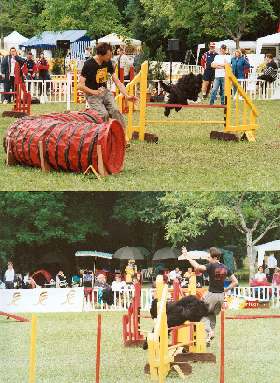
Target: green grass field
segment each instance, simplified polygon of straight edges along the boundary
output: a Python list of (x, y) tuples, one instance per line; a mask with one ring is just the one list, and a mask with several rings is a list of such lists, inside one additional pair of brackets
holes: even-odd
[[(157, 134), (159, 138), (159, 144), (152, 144), (133, 142), (127, 152), (125, 168), (121, 174), (108, 177), (101, 181), (96, 180), (94, 176), (86, 176), (74, 174), (52, 172), (44, 175), (39, 169), (25, 168), (21, 166), (6, 167), (4, 163), (5, 157), (4, 149), (0, 150), (0, 176), (1, 190), (13, 191), (18, 190), (109, 190), (195, 190), (279, 190), (280, 172), (280, 145), (279, 128), (280, 120), (279, 113), (280, 101), (261, 101), (255, 102), (260, 112), (259, 122), (261, 126), (257, 133), (257, 143), (210, 141), (209, 134), (211, 130), (222, 129), (217, 126), (180, 126), (168, 125), (149, 127), (148, 131)], [(172, 118), (195, 120), (199, 118), (219, 120), (224, 119), (222, 110), (185, 109), (174, 116), (176, 112), (172, 112)], [(65, 104), (32, 105), (32, 114), (65, 110)], [(149, 119), (165, 118), (161, 109), (150, 109), (147, 114)], [(0, 118), (0, 131), (2, 137), (6, 129), (13, 120), (9, 118)], [(8, 107), (0, 105), (0, 113)]]
[[(37, 364), (37, 383), (94, 383), (95, 365), (96, 335), (97, 313), (84, 313), (70, 314), (44, 314), (38, 315)], [(243, 321), (226, 321), (225, 344), (225, 382), (230, 383), (279, 383), (279, 365), (280, 361), (279, 344), (280, 340), (279, 319), (260, 319)], [(103, 313), (102, 330), (101, 383), (146, 383), (150, 382), (149, 376), (143, 374), (143, 368), (146, 362), (147, 353), (140, 348), (124, 348), (122, 344), (121, 313)], [(28, 383), (28, 366), (30, 323), (17, 323), (0, 316), (0, 334), (1, 356), (0, 360), (1, 382), (10, 383)], [(215, 339), (209, 350), (217, 356), (217, 364), (193, 364), (193, 373), (185, 380), (189, 383), (219, 383), (219, 327), (218, 325)], [(178, 376), (174, 373), (166, 380), (172, 382), (181, 382)], [(275, 313), (280, 314), (279, 310), (263, 310), (258, 311), (262, 314)], [(151, 329), (152, 323), (149, 319), (142, 325), (146, 329)], [(251, 313), (257, 314), (257, 310), (246, 310), (246, 314)], [(228, 314), (237, 314), (239, 311), (233, 311)]]

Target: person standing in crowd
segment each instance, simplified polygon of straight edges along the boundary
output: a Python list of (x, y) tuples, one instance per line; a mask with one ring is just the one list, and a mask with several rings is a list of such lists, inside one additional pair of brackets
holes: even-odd
[(215, 69), (215, 77), (210, 99), (210, 105), (213, 105), (216, 99), (218, 90), (220, 89), (221, 104), (224, 105), (225, 103), (224, 91), (225, 89), (225, 68), (226, 64), (231, 64), (231, 57), (225, 53), (227, 53), (227, 46), (223, 43), (220, 48), (220, 54), (216, 55), (213, 62), (212, 61), (211, 67)]
[(91, 51), (90, 47), (86, 47), (85, 49), (84, 56), (84, 60), (88, 60), (91, 56)]
[[(4, 76), (4, 92), (14, 92), (15, 73), (16, 63), (20, 63), (19, 64), (21, 68), (25, 60), (18, 55), (17, 51), (13, 46), (11, 49), (10, 47), (9, 55), (5, 56), (2, 61), (1, 67), (1, 71)], [(11, 102), (11, 94), (4, 94), (4, 97), (3, 104), (7, 104)]]
[(267, 262), (268, 272), (268, 281), (271, 282), (276, 268), (277, 268), (277, 260), (274, 255), (273, 253), (268, 257)]
[[(235, 76), (238, 80), (242, 80), (245, 79), (245, 69), (250, 69), (250, 65), (248, 61), (246, 60), (244, 56), (242, 56), (241, 50), (237, 49), (235, 52), (234, 56), (231, 60), (232, 71)], [(237, 89), (238, 88), (234, 87), (234, 93), (236, 93)]]
[(263, 80), (267, 83), (271, 83), (275, 81), (277, 78), (278, 67), (276, 63), (273, 58), (272, 54), (266, 54), (265, 60), (266, 64), (265, 70), (264, 70), (263, 74), (258, 77), (258, 80)]
[(181, 280), (182, 278), (182, 273), (179, 268), (180, 267), (176, 267), (174, 270), (170, 271), (169, 276), (168, 274), (169, 283), (172, 284), (175, 279)]
[(251, 66), (250, 67), (250, 62), (248, 57), (246, 53), (246, 49), (245, 48), (241, 48), (240, 50), (243, 58), (249, 63), (249, 67), (245, 67), (244, 70), (244, 78), (247, 79), (249, 75)]
[(120, 69), (123, 70), (124, 74), (124, 79), (125, 81), (129, 81), (130, 79), (130, 62), (128, 57), (125, 53), (125, 49), (123, 47), (119, 47), (117, 50), (117, 62), (119, 74), (119, 79), (120, 77)]
[[(205, 265), (201, 265), (189, 256), (187, 250), (184, 246), (182, 249), (182, 254), (190, 263), (195, 270), (195, 271), (206, 272), (209, 276), (209, 290), (203, 297), (204, 302), (208, 304), (209, 308), (209, 315), (201, 320), (205, 324), (205, 328), (207, 336), (207, 345), (210, 346), (210, 340), (214, 338), (214, 332), (216, 324), (216, 317), (220, 312), (224, 302), (225, 292), (229, 291), (238, 285), (238, 281), (234, 274), (230, 270), (227, 266), (220, 262), (221, 256), (220, 250), (215, 247), (211, 247), (209, 250), (209, 263)], [(224, 282), (226, 278), (229, 278), (231, 282), (227, 288), (224, 288)]]
[(32, 52), (28, 52), (27, 57), (27, 58), (23, 67), (23, 73), (25, 77), (26, 80), (34, 80), (36, 75), (37, 70), (37, 66), (33, 58)]
[(6, 290), (7, 289), (12, 289), (14, 288), (14, 284), (16, 279), (16, 275), (13, 267), (13, 263), (12, 262), (8, 262), (8, 267), (4, 275), (4, 281)]
[(204, 53), (201, 59), (201, 65), (204, 69), (202, 91), (203, 98), (206, 99), (208, 96), (210, 92), (212, 84), (215, 78), (215, 71), (211, 66), (215, 58), (218, 54), (215, 50), (215, 44), (214, 42), (210, 42), (209, 47), (209, 51)]
[(68, 286), (67, 279), (65, 275), (61, 269), (57, 274), (56, 277), (56, 288), (66, 288)]
[(85, 299), (88, 304), (89, 301), (91, 305), (92, 303), (92, 296), (93, 290), (94, 276), (92, 271), (85, 269), (82, 276), (82, 285), (84, 288), (84, 293)]
[[(38, 79), (43, 81), (50, 80), (49, 67), (49, 66), (48, 62), (44, 56), (44, 53), (42, 52), (38, 61), (37, 62), (38, 78)], [(41, 96), (42, 92), (42, 84), (39, 84), (39, 93)], [(49, 89), (49, 84), (47, 84), (47, 93)]]
[(273, 275), (272, 281), (272, 285), (275, 287), (279, 287), (280, 285), (280, 269), (278, 266), (277, 268), (276, 266), (275, 271)]
[(266, 274), (265, 274), (262, 266), (259, 266), (258, 269), (257, 273), (255, 274), (254, 279), (258, 282), (265, 282), (267, 281)]
[(79, 80), (78, 89), (79, 90), (85, 93), (89, 108), (96, 110), (104, 120), (108, 120), (110, 117), (119, 121), (125, 130), (125, 121), (115, 102), (114, 96), (107, 88), (108, 75), (111, 75), (113, 81), (120, 90), (120, 91), (124, 96), (127, 101), (133, 101), (137, 100), (137, 97), (128, 95), (126, 88), (119, 80), (114, 72), (114, 69), (112, 61), (112, 48), (110, 44), (106, 43), (99, 43), (96, 48), (96, 55), (85, 62), (81, 72), (81, 75)]

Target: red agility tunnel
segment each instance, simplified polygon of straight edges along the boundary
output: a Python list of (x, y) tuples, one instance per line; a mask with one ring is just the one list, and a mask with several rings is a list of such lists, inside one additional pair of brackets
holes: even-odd
[(76, 172), (84, 172), (91, 164), (98, 171), (98, 163), (97, 146), (100, 145), (102, 153), (103, 162), (107, 172), (111, 174), (120, 172), (123, 167), (125, 152), (125, 136), (123, 128), (117, 120), (112, 120), (108, 122), (103, 122), (96, 112), (91, 110), (87, 110), (80, 112), (56, 113), (34, 117), (27, 117), (20, 120), (11, 125), (7, 132), (5, 145), (7, 148), (7, 140), (9, 140), (10, 153), (18, 163), (37, 167), (41, 166), (39, 146), (39, 142), (42, 142), (44, 158), (49, 165), (56, 170), (60, 170)]

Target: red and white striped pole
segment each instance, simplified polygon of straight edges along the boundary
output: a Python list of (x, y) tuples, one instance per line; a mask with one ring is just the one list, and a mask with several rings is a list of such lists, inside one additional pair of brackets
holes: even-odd
[(100, 364), (101, 346), (101, 314), (98, 314), (98, 318), (97, 335), (97, 342), (96, 359), (96, 383), (100, 383)]
[(224, 328), (225, 318), (225, 313), (223, 308), (221, 311), (221, 327), (220, 332), (221, 330), (220, 341), (220, 383), (224, 383), (225, 382), (224, 377), (224, 364), (225, 360), (224, 339), (224, 334), (225, 326)]

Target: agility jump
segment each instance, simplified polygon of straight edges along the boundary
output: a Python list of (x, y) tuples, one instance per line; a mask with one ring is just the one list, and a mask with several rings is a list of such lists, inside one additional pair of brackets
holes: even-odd
[[(140, 94), (139, 117), (135, 123), (133, 117), (134, 113), (133, 103), (129, 101), (128, 115), (127, 134), (129, 139), (135, 138), (139, 138), (140, 141), (149, 140), (150, 136), (146, 131), (148, 125), (154, 125), (202, 125), (206, 124), (213, 125), (223, 125), (223, 132), (211, 132), (210, 138), (238, 141), (241, 139), (249, 141), (256, 141), (256, 130), (259, 126), (256, 121), (258, 116), (258, 112), (251, 99), (238, 82), (237, 78), (233, 74), (230, 65), (226, 65), (225, 88), (225, 105), (190, 104), (186, 105), (176, 104), (161, 104), (147, 103), (147, 93), (148, 63), (147, 61), (142, 64), (140, 72), (136, 76), (127, 86), (128, 93), (132, 95), (138, 92), (138, 87)], [(220, 109), (224, 110), (223, 119), (219, 120), (175, 120), (148, 120), (146, 117), (148, 107), (164, 108), (168, 107), (179, 108), (185, 108)], [(122, 109), (122, 97), (120, 94), (116, 99), (121, 111)], [(232, 87), (236, 88), (236, 98), (233, 102), (231, 93)]]
[[(156, 284), (156, 295), (158, 300), (157, 315), (153, 332), (148, 333), (148, 370), (153, 381), (163, 382), (172, 368), (182, 377), (187, 374), (191, 373), (192, 367), (186, 362), (193, 360), (193, 361), (210, 362), (215, 363), (215, 356), (206, 352), (206, 335), (204, 323), (200, 322), (186, 322), (182, 325), (168, 328), (166, 307), (168, 295), (168, 286), (163, 283), (163, 279), (158, 276)], [(169, 345), (168, 338), (168, 332), (177, 331), (176, 343)], [(181, 353), (182, 348), (187, 349), (189, 353)]]

